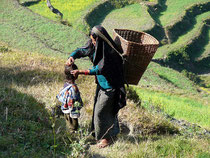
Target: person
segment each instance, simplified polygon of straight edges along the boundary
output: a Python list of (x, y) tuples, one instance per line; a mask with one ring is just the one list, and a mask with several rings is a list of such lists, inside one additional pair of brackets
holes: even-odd
[(62, 104), (61, 107), (62, 112), (63, 112), (66, 119), (69, 125), (70, 129), (73, 129), (71, 130), (75, 131), (77, 130), (79, 125), (78, 120), (78, 119), (80, 116), (80, 109), (82, 108), (83, 104), (80, 94), (80, 92), (76, 84), (75, 83), (76, 78), (77, 80), (77, 76), (72, 75), (71, 72), (72, 70), (76, 70), (78, 69), (76, 65), (74, 64), (73, 64), (70, 66), (66, 65), (65, 68), (64, 72), (65, 74), (66, 80), (63, 88), (56, 97)]
[(81, 74), (86, 75), (96, 75), (96, 81), (97, 85), (96, 92), (94, 102), (92, 122), (92, 126), (91, 129), (94, 134), (93, 135), (98, 142), (97, 144), (99, 148), (103, 148), (111, 144), (116, 137), (120, 130), (117, 116), (119, 109), (126, 105), (126, 96), (124, 84), (123, 65), (123, 59), (122, 54), (120, 50), (112, 39), (107, 32), (104, 27), (100, 25), (93, 27), (90, 33), (90, 39), (85, 46), (77, 49), (71, 53), (66, 63), (68, 66), (74, 63), (75, 59), (88, 56), (93, 64), (93, 68), (86, 70), (75, 70), (71, 73), (76, 76)]

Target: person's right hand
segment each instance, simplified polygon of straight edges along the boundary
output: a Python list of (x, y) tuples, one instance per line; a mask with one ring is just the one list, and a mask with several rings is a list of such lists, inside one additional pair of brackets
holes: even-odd
[(71, 73), (75, 78), (77, 78), (79, 74), (79, 70), (72, 70)]
[(74, 58), (72, 57), (71, 57), (66, 61), (66, 65), (71, 66), (74, 62)]

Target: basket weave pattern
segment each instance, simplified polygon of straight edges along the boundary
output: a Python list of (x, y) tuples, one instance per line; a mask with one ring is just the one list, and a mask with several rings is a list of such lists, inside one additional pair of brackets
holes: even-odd
[(123, 50), (123, 54), (127, 56), (127, 61), (125, 64), (125, 78), (128, 84), (132, 84), (137, 85), (142, 76), (151, 60), (155, 53), (159, 45), (159, 42), (152, 36), (146, 33), (131, 30), (119, 29), (114, 29), (114, 40), (119, 47)]

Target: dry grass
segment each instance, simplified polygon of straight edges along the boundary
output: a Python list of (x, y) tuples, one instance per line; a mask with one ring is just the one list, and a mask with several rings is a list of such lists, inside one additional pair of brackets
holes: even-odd
[[(63, 86), (64, 82), (64, 77), (63, 73), (66, 60), (62, 58), (47, 56), (36, 53), (23, 52), (14, 50), (7, 52), (0, 54), (1, 63), (1, 67), (5, 69), (11, 70), (11, 76), (9, 77), (12, 79), (7, 81), (11, 82), (11, 86), (17, 90), (31, 95), (44, 103), (48, 106), (56, 105), (56, 99), (55, 97)], [(93, 77), (89, 77), (83, 78), (85, 77), (80, 75), (76, 82), (79, 86), (81, 94), (84, 99), (85, 105), (90, 106), (92, 103), (93, 98), (94, 90), (94, 86)], [(19, 78), (11, 78), (13, 76)], [(89, 86), (93, 87), (93, 88), (89, 88)]]
[[(197, 155), (201, 154), (208, 155), (208, 141), (204, 139), (201, 140), (196, 138), (192, 138), (188, 140), (182, 137), (169, 135), (177, 132), (177, 128), (171, 124), (162, 116), (154, 112), (150, 112), (142, 107), (140, 102), (136, 96), (133, 94), (128, 96), (128, 105), (120, 111), (119, 115), (121, 128), (121, 133), (118, 140), (110, 147), (103, 149), (99, 149), (94, 145), (85, 151), (89, 157), (109, 157), (113, 158), (122, 157), (175, 157), (185, 156), (190, 158), (193, 154)], [(64, 81), (63, 76), (63, 71), (65, 59), (42, 55), (35, 53), (24, 52), (8, 49), (10, 50), (0, 52), (0, 64), (1, 82), (1, 86), (9, 87), (14, 90), (32, 97), (36, 99), (36, 101), (42, 103), (48, 109), (52, 106), (56, 105), (57, 103), (55, 96), (63, 86)], [(89, 128), (91, 120), (93, 101), (95, 89), (94, 77), (83, 76), (79, 76), (77, 83), (80, 90), (85, 105), (82, 111), (82, 115), (79, 121), (82, 128)], [(78, 139), (78, 144), (66, 144), (72, 147), (68, 150), (83, 150), (83, 145), (80, 144), (84, 138), (84, 134), (80, 134), (82, 135), (72, 139)], [(57, 138), (68, 138), (69, 136), (63, 132), (58, 133)], [(60, 125), (61, 126), (62, 119), (58, 119), (56, 127), (57, 132)], [(191, 145), (186, 145), (182, 142), (186, 142)], [(159, 150), (160, 146), (164, 150)], [(73, 145), (79, 145), (80, 148)], [(65, 130), (65, 128), (61, 128), (61, 130)], [(181, 148), (178, 147), (181, 143)], [(205, 146), (202, 149), (201, 146)], [(24, 100), (24, 95), (22, 99)], [(64, 141), (63, 144), (65, 146)]]

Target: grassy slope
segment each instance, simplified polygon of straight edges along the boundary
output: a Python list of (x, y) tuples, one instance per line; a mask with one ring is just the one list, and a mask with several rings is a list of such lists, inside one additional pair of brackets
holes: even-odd
[[(69, 134), (66, 127), (64, 118), (54, 120), (49, 113), (49, 109), (57, 104), (56, 96), (61, 88), (63, 87), (64, 80), (63, 71), (63, 64), (66, 60), (60, 57), (51, 57), (37, 53), (23, 52), (15, 50), (2, 50), (8, 47), (0, 45), (1, 50), (0, 52), (0, 121), (1, 126), (0, 128), (1, 132), (0, 139), (1, 142), (0, 147), (0, 157), (29, 157), (32, 155), (35, 157), (48, 157), (70, 155), (74, 156), (78, 154), (82, 154), (83, 146), (75, 141), (76, 135)], [(93, 94), (95, 85), (92, 78), (85, 79), (80, 77), (78, 82), (86, 109), (92, 109)], [(91, 116), (87, 115), (82, 123), (90, 122)], [(86, 85), (90, 85), (94, 88), (86, 89)], [(8, 115), (4, 114), (7, 107), (8, 109)], [(57, 135), (53, 134), (53, 126)], [(54, 145), (56, 146), (56, 155), (54, 151)], [(68, 141), (68, 145), (64, 144)], [(77, 141), (84, 141), (80, 139)]]
[[(204, 13), (200, 15), (196, 16), (196, 22), (193, 28), (193, 29), (190, 30), (185, 34), (179, 37), (177, 41), (169, 45), (170, 44), (166, 45), (165, 45), (159, 48), (158, 49), (157, 54), (156, 52), (155, 58), (161, 58), (169, 52), (173, 50), (181, 48), (185, 46), (190, 42), (192, 42), (190, 41), (196, 37), (194, 36), (200, 33), (200, 30), (203, 24), (203, 21), (209, 18), (210, 14), (210, 12), (205, 12), (207, 13)], [(195, 55), (196, 55), (196, 52), (192, 53)], [(200, 54), (197, 54), (197, 56), (200, 56)]]
[[(62, 63), (66, 61), (60, 58), (51, 57), (34, 53), (29, 53), (18, 51), (10, 51), (6, 50), (0, 52), (0, 61), (1, 73), (0, 77), (1, 115), (1, 134), (0, 157), (20, 157), (33, 155), (35, 157), (51, 157), (55, 154), (53, 149), (54, 141), (53, 129), (51, 127), (53, 124), (47, 111), (48, 108), (56, 104), (55, 96), (63, 85), (63, 74), (62, 76), (63, 67)], [(106, 149), (98, 150), (95, 146), (91, 146), (89, 150), (85, 150), (84, 146), (86, 137), (83, 128), (87, 129), (90, 125), (91, 115), (95, 85), (92, 78), (79, 77), (77, 81), (85, 106), (82, 112), (82, 116), (80, 120), (81, 128), (81, 135), (72, 135), (65, 131), (66, 127), (62, 118), (56, 119), (55, 130), (57, 133), (55, 138), (56, 150), (56, 156), (69, 155), (73, 157), (84, 155), (87, 157), (101, 156), (110, 157), (119, 157), (119, 155), (126, 157), (142, 157), (149, 154), (152, 157), (180, 157), (178, 156), (190, 157), (194, 155), (198, 156), (203, 155), (208, 156), (209, 147), (207, 138), (200, 139), (196, 137), (186, 139), (182, 136), (173, 136), (163, 134), (172, 132), (177, 129), (164, 118), (160, 115), (155, 113), (151, 113), (145, 109), (138, 107), (130, 100), (128, 100), (128, 106), (121, 111), (119, 115), (123, 122), (129, 122), (130, 129), (140, 125), (142, 133), (153, 133), (153, 135), (143, 135), (129, 136), (122, 132), (121, 135), (114, 145)], [(7, 107), (9, 110), (7, 122), (5, 112)], [(91, 88), (87, 89), (88, 84)], [(5, 46), (0, 48), (8, 48)], [(163, 136), (159, 135), (162, 132)]]
[[(57, 0), (51, 0), (51, 4), (62, 13), (63, 13), (63, 20), (65, 20), (69, 22), (73, 27), (81, 30), (82, 31), (87, 32), (88, 30), (87, 25), (86, 27), (83, 21), (83, 15), (87, 13), (85, 12), (90, 9), (98, 0), (83, 0), (77, 1), (79, 0), (73, 0), (69, 1), (63, 0), (55, 1)], [(57, 21), (59, 20), (59, 17), (53, 13), (51, 11), (46, 5), (46, 1), (40, 1), (42, 2), (35, 4), (37, 5), (31, 5), (27, 7), (32, 10), (34, 12), (39, 14), (52, 20)], [(23, 2), (22, 4), (24, 4)], [(78, 20), (79, 19), (81, 20)]]
[[(147, 10), (146, 6), (139, 4), (131, 4), (133, 5), (126, 6), (122, 8), (111, 11), (106, 17), (102, 23), (102, 25), (106, 28), (108, 28), (108, 32), (112, 35), (113, 31), (113, 29), (117, 28), (128, 29), (136, 30), (141, 31), (150, 29), (154, 25), (154, 21), (153, 20), (148, 13)], [(121, 22), (124, 21), (123, 23)]]
[(166, 67), (162, 67), (155, 63), (150, 63), (149, 67), (143, 76), (139, 84), (140, 86), (136, 90), (143, 102), (150, 103), (160, 108), (169, 114), (174, 116), (176, 118), (188, 120), (190, 122), (201, 124), (205, 127), (209, 126), (210, 121), (208, 117), (210, 112), (209, 103), (208, 101), (210, 96), (205, 93), (198, 93), (196, 88), (193, 82), (188, 79), (182, 74), (172, 69)]
[[(143, 158), (148, 157), (152, 158), (173, 157), (183, 157), (187, 158), (194, 157), (205, 157), (205, 158), (209, 157), (209, 155), (208, 151), (204, 151), (203, 148), (208, 148), (208, 144), (206, 141), (193, 139), (189, 139), (177, 137), (172, 137), (164, 136), (157, 136), (157, 137), (146, 139), (148, 140), (142, 139), (131, 139), (125, 138), (117, 142), (113, 147), (109, 148), (101, 149), (100, 152), (94, 148), (93, 150), (92, 148), (93, 154), (94, 152), (96, 156), (101, 156), (113, 158), (125, 157), (126, 158)], [(200, 146), (197, 141), (200, 141), (198, 142), (203, 144)], [(126, 139), (126, 143), (125, 145), (125, 141)]]
[[(10, 73), (7, 77), (11, 78), (13, 76), (20, 78), (20, 80), (9, 81), (1, 87), (3, 87), (2, 91), (3, 93), (9, 84), (13, 83), (11, 93), (16, 94), (13, 90), (23, 93), (20, 98), (19, 104), (21, 104), (25, 97), (29, 95), (35, 98), (35, 105), (40, 103), (45, 105), (55, 105), (55, 96), (58, 90), (63, 85), (60, 81), (62, 68), (60, 63), (66, 62), (64, 60), (56, 61), (59, 59), (51, 59), (41, 56), (40, 58), (34, 56), (30, 53), (25, 56), (24, 52), (22, 56), (12, 54), (11, 52), (10, 56), (4, 53), (5, 60), (1, 63), (7, 72), (14, 68), (16, 74)], [(175, 156), (179, 156), (178, 151), (187, 156), (194, 155), (208, 155), (208, 145), (205, 145), (205, 148), (201, 149), (204, 144), (208, 144), (206, 140), (201, 141), (194, 138), (188, 142), (191, 147), (184, 146), (182, 149), (178, 148), (180, 141), (181, 143), (184, 139), (180, 137), (168, 138), (160, 138), (155, 144), (147, 140), (143, 140), (137, 143), (140, 145), (135, 145), (135, 141), (131, 142), (127, 138), (119, 140), (113, 147), (104, 150), (107, 151), (113, 150), (118, 154), (124, 154), (128, 157), (129, 153), (125, 153), (123, 149), (123, 145), (127, 144), (132, 146), (133, 148), (129, 148), (131, 154), (138, 155), (143, 154), (136, 152), (141, 147), (145, 156), (152, 150), (154, 154), (152, 157)], [(142, 80), (140, 84), (144, 87), (149, 86), (149, 89), (158, 89), (159, 91), (172, 92), (180, 94), (187, 94), (191, 96), (191, 98), (196, 98), (200, 103), (200, 100), (204, 99), (206, 94), (201, 94), (197, 93), (195, 88), (191, 82), (177, 72), (168, 68), (161, 67), (157, 64), (151, 63), (148, 69), (143, 77), (144, 81)], [(8, 42), (15, 47), (19, 47), (22, 49), (33, 50), (52, 53), (55, 52), (43, 45), (37, 48), (38, 40), (34, 40), (34, 44), (29, 44), (32, 40), (32, 34), (29, 29), (32, 25), (19, 17), (19, 14), (25, 15), (22, 11), (18, 9), (17, 15), (7, 14), (9, 12), (3, 8), (5, 8), (6, 1), (3, 1), (4, 6), (1, 11), (1, 16), (0, 25), (4, 27), (0, 27), (0, 33), (4, 33), (4, 37), (0, 36), (4, 42)], [(58, 28), (58, 31), (60, 31), (61, 24), (52, 23), (45, 19), (45, 22), (41, 20), (39, 28), (42, 30), (46, 22), (51, 24), (54, 30), (55, 24)], [(164, 96), (160, 96), (158, 92), (154, 95), (149, 91), (144, 92), (161, 100), (169, 100)], [(79, 85), (82, 89), (86, 89), (86, 85), (92, 83), (92, 78), (86, 82), (82, 79), (79, 83), (85, 83)], [(83, 97), (88, 105), (92, 104), (91, 100), (93, 95), (83, 96)], [(17, 20), (22, 20), (24, 30), (18, 29), (14, 26), (20, 26)], [(18, 65), (19, 63), (14, 62), (22, 59), (23, 63), (27, 60), (29, 60), (28, 64), (24, 65)], [(85, 90), (83, 94), (93, 94), (95, 90), (91, 88), (87, 93)], [(162, 150), (158, 150), (163, 142), (167, 142), (161, 147), (166, 150), (164, 155)], [(101, 154), (99, 150), (93, 148), (93, 154)], [(168, 147), (175, 146), (173, 150), (168, 154)], [(46, 30), (50, 27), (46, 27), (45, 31), (39, 34), (40, 38), (43, 33), (48, 34)], [(27, 37), (23, 43), (24, 44), (17, 44), (23, 40), (22, 36)], [(15, 32), (18, 38), (13, 38), (13, 44), (11, 40)], [(173, 100), (175, 99), (177, 103), (183, 104), (182, 99), (179, 103), (174, 95)], [(195, 141), (193, 139), (198, 140), (196, 144), (199, 147), (193, 148), (191, 146), (195, 146)], [(58, 77), (54, 72), (56, 67), (59, 67), (57, 71)], [(23, 149), (20, 142), (17, 141), (19, 148)], [(53, 144), (51, 143), (43, 150), (49, 150), (49, 146)], [(14, 56), (13, 60), (9, 61), (11, 55)], [(108, 153), (102, 153), (102, 155), (110, 156)], [(8, 69), (4, 64), (12, 66)], [(44, 71), (39, 71), (48, 69), (49, 74)], [(146, 102), (150, 100), (147, 98), (142, 101)], [(32, 71), (25, 71), (26, 67), (27, 69), (32, 69)], [(11, 32), (13, 30), (15, 31), (9, 34), (8, 28)], [(36, 70), (36, 66), (42, 66)], [(90, 107), (85, 110), (90, 111), (91, 107)], [(75, 48), (74, 43), (70, 45)], [(22, 32), (29, 32), (27, 35)], [(34, 58), (28, 59), (31, 55)], [(50, 43), (54, 44), (53, 39)], [(144, 144), (150, 144), (149, 147)], [(29, 150), (32, 148), (29, 144)], [(36, 147), (35, 152), (39, 150)], [(23, 48), (26, 44), (27, 48)], [(50, 131), (49, 127), (46, 131)], [(168, 143), (172, 140), (172, 144)], [(37, 29), (38, 26), (33, 26)], [(15, 102), (12, 98), (9, 99)], [(116, 157), (116, 154), (111, 157)], [(26, 12), (30, 15), (32, 13)], [(57, 36), (54, 34), (53, 38)], [(184, 87), (185, 84), (189, 86)], [(9, 4), (10, 0), (6, 3)], [(4, 111), (5, 107), (1, 110)], [(16, 10), (18, 8), (12, 8)], [(13, 21), (17, 21), (14, 24)], [(64, 41), (68, 41), (65, 38)], [(34, 48), (31, 46), (37, 46)], [(37, 58), (37, 61), (33, 60)], [(15, 67), (13, 67), (13, 61)], [(183, 79), (185, 83), (183, 85)], [(44, 93), (40, 93), (41, 90)], [(208, 94), (206, 98), (207, 102)], [(150, 125), (154, 127), (154, 124)], [(41, 153), (41, 150), (37, 155)], [(2, 79), (5, 80), (4, 76)], [(52, 81), (52, 77), (53, 79), (55, 82)], [(121, 150), (116, 150), (120, 148)], [(53, 64), (55, 67), (52, 67)], [(176, 73), (176, 75), (172, 74)], [(172, 102), (171, 106), (173, 106)]]
[[(37, 94), (33, 96), (25, 91), (29, 90), (33, 93), (35, 93), (35, 87), (39, 87), (39, 84), (47, 82), (49, 76), (52, 76), (53, 73), (50, 74), (47, 70), (41, 70), (40, 67), (42, 66), (36, 66), (38, 61), (40, 65), (44, 65), (40, 58), (36, 62), (36, 56), (29, 53), (24, 53), (24, 55), (20, 53), (9, 51), (5, 51), (3, 55), (1, 50), (0, 55), (0, 77), (0, 105), (1, 115), (0, 119), (1, 125), (0, 129), (2, 130), (0, 137), (1, 141), (0, 150), (0, 157), (29, 157), (32, 155), (35, 157), (44, 157), (53, 156), (53, 151), (51, 147), (53, 146), (53, 135), (51, 127), (51, 123), (48, 112), (45, 108), (45, 105), (42, 100), (38, 99)], [(8, 115), (6, 120), (6, 115), (5, 111), (8, 107)], [(30, 62), (30, 66), (26, 60), (28, 56)], [(30, 84), (33, 88), (29, 88)], [(45, 75), (48, 74), (48, 77)]]
[(23, 50), (44, 53), (54, 55), (58, 54), (59, 55), (64, 55), (66, 58), (66, 53), (68, 53), (75, 49), (75, 48), (84, 44), (86, 40), (86, 36), (82, 33), (70, 27), (65, 26), (58, 23), (52, 22), (45, 18), (38, 16), (29, 10), (23, 7), (19, 6), (15, 0), (2, 0), (0, 7), (0, 41), (7, 43), (11, 46), (15, 48), (19, 48)]
[(151, 62), (141, 80), (140, 83), (141, 86), (150, 87), (152, 88), (150, 89), (155, 89), (165, 91), (169, 91), (182, 94), (187, 92), (193, 94), (197, 94), (197, 91), (195, 86), (192, 81), (191, 81), (182, 74), (172, 69), (167, 67), (163, 67), (156, 63), (152, 62)]
[[(196, 93), (196, 89), (194, 88), (192, 84), (189, 80), (185, 80), (183, 79), (184, 77), (178, 73), (172, 70), (172, 69), (161, 67), (152, 63), (150, 67), (149, 65), (148, 72), (152, 71), (154, 73), (145, 73), (144, 77), (147, 78), (146, 82), (143, 81), (145, 80), (142, 80), (141, 85), (143, 86), (147, 86), (148, 84), (147, 80), (151, 81), (150, 82), (150, 85), (154, 85), (151, 87), (154, 88), (156, 87), (163, 90), (166, 89), (170, 89), (168, 88), (163, 86), (157, 85), (160, 83), (163, 85), (167, 83), (172, 89), (177, 89), (181, 90), (182, 89), (189, 90), (189, 92)], [(133, 15), (138, 16), (142, 8), (140, 5), (136, 4), (120, 9), (117, 9), (114, 14), (115, 14), (120, 17), (121, 16), (122, 16), (125, 10), (128, 15), (129, 15), (133, 13), (136, 13)], [(41, 34), (46, 33), (46, 30), (50, 28), (49, 27), (45, 27), (44, 22), (37, 26), (36, 24), (34, 25), (33, 26), (32, 30), (28, 30), (31, 32), (35, 30), (34, 29), (38, 32), (40, 32), (42, 33), (37, 35), (41, 36)], [(50, 30), (54, 30), (55, 29), (54, 27), (58, 25), (61, 26), (60, 24), (48, 22), (49, 26), (51, 24), (53, 28)], [(53, 41), (49, 43), (54, 44), (57, 42), (54, 39), (54, 37), (52, 37)], [(5, 16), (6, 13), (2, 12), (4, 13), (3, 16), (6, 20), (7, 16)], [(26, 39), (24, 44), (31, 41)], [(30, 26), (31, 26), (31, 23), (30, 22), (26, 23)], [(58, 34), (62, 31), (58, 30), (57, 30)], [(29, 34), (28, 37), (29, 39), (32, 34)], [(67, 40), (64, 42), (61, 43), (64, 44), (69, 40)], [(183, 83), (188, 86), (184, 86), (187, 88), (184, 88)], [(16, 38), (13, 39), (18, 43)], [(174, 79), (173, 74), (177, 74), (174, 76), (176, 76)], [(8, 18), (8, 20), (12, 21), (13, 20)], [(47, 48), (43, 46), (42, 50), (43, 52), (43, 48)], [(185, 82), (180, 83), (178, 82), (183, 81)], [(207, 13), (203, 15), (208, 15), (208, 13)], [(17, 21), (21, 19), (15, 18), (17, 19)], [(48, 31), (51, 33), (54, 31)], [(6, 36), (4, 36), (10, 38), (12, 37)], [(28, 10), (24, 10), (22, 12), (26, 11)], [(24, 24), (23, 26), (23, 31), (24, 29)], [(6, 33), (10, 31), (5, 31)], [(167, 71), (169, 73), (164, 73)], [(27, 19), (30, 20), (30, 19), (31, 18)], [(3, 29), (5, 28), (3, 27), (2, 27)], [(15, 34), (18, 35), (18, 33)], [(13, 14), (12, 17), (14, 16)], [(122, 18), (121, 21), (123, 20)]]
[[(161, 13), (160, 20), (163, 27), (164, 27), (171, 24), (175, 19), (179, 19), (180, 18), (184, 15), (185, 11), (186, 8), (194, 4), (194, 3), (198, 3), (198, 1), (196, 0), (183, 0), (185, 1), (179, 0), (176, 1), (172, 0), (167, 0), (166, 3), (167, 9), (163, 12)], [(199, 0), (199, 4), (201, 2), (208, 2), (208, 0)]]
[[(153, 63), (151, 63), (144, 75), (140, 83), (141, 87), (148, 87), (148, 85), (150, 89), (157, 89), (160, 91), (170, 92), (174, 92), (180, 94), (189, 93), (187, 94), (197, 95), (203, 97), (203, 94), (200, 95), (197, 91), (192, 82), (185, 77), (179, 73), (169, 68), (165, 68), (160, 66), (160, 65)], [(113, 11), (113, 14), (118, 15), (116, 16), (120, 17), (123, 15), (125, 10), (128, 15), (135, 13), (134, 15), (137, 16), (140, 14), (137, 12), (142, 10), (141, 6), (137, 4), (136, 4), (120, 9), (115, 10), (117, 11)], [(35, 27), (35, 29), (38, 33), (39, 31), (43, 34), (48, 27), (45, 28), (45, 25), (52, 25), (52, 30), (53, 30), (55, 26), (59, 25), (60, 26), (59, 24), (55, 23), (48, 22), (48, 23), (44, 25), (44, 22), (39, 25), (40, 26), (34, 25), (32, 29), (28, 31), (32, 32)], [(58, 28), (57, 33), (58, 34), (61, 32)], [(30, 41), (26, 39), (25, 43)], [(78, 64), (83, 63), (85, 62), (78, 62)], [(29, 39), (31, 34), (29, 34), (28, 37)], [(14, 39), (17, 43), (17, 39), (14, 38)], [(17, 21), (20, 20), (17, 17)], [(52, 38), (54, 42), (54, 37), (52, 37)], [(62, 43), (65, 44), (67, 40), (66, 41)], [(123, 20), (121, 17), (121, 22)], [(4, 36), (8, 38), (10, 37), (6, 36)], [(23, 12), (25, 11), (27, 10), (23, 10)], [(42, 17), (37, 16), (40, 18)], [(30, 24), (31, 26), (31, 23), (27, 23)], [(41, 36), (41, 34), (38, 35)], [(30, 46), (29, 49), (31, 49)], [(24, 29), (24, 24), (23, 27)], [(44, 49), (46, 48), (45, 46)]]
[(150, 91), (142, 89), (136, 89), (137, 92), (142, 100), (143, 101), (145, 101), (145, 105), (146, 107), (148, 103), (153, 104), (153, 105), (158, 107), (164, 111), (168, 114), (176, 118), (177, 118), (201, 125), (203, 127), (209, 128), (210, 121), (209, 117), (210, 111), (209, 105), (207, 99), (206, 101), (202, 101), (194, 98), (184, 97), (177, 95), (173, 94), (169, 94), (158, 92)]
[[(209, 57), (210, 55), (210, 39), (208, 43), (203, 49), (204, 49), (202, 55), (197, 58), (196, 60), (198, 60), (198, 61), (203, 59), (204, 58)], [(208, 29), (208, 38), (209, 36), (208, 40), (210, 37), (210, 29)]]

